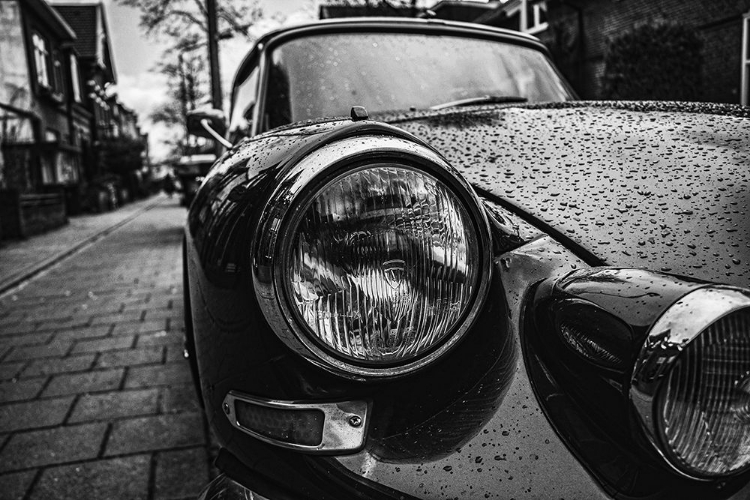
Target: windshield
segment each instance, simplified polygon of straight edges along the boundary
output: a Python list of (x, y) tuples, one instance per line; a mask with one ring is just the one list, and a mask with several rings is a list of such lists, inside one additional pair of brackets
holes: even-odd
[(347, 115), (353, 105), (363, 106), (371, 113), (390, 111), (428, 108), (451, 102), (487, 96), (495, 98), (510, 97), (531, 102), (568, 100), (572, 97), (544, 54), (531, 48), (482, 39), (402, 33), (340, 33), (319, 35), (292, 40), (275, 49), (271, 54), (266, 106), (266, 129), (305, 119)]

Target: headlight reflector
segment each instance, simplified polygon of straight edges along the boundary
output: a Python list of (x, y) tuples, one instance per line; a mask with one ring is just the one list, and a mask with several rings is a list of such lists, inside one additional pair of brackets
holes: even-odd
[(288, 251), (285, 282), (289, 301), (314, 340), (334, 355), (354, 363), (399, 364), (418, 357), (444, 340), (470, 307), (480, 279), (479, 240), (470, 215), (459, 198), (442, 182), (427, 172), (395, 163), (366, 166), (347, 171), (330, 181), (311, 198), (293, 225), (294, 234)]

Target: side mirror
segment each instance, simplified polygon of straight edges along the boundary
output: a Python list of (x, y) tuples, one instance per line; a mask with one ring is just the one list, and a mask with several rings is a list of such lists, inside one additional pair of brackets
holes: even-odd
[(218, 109), (200, 109), (188, 112), (187, 119), (187, 129), (189, 133), (198, 136), (215, 140), (219, 142), (226, 147), (231, 147), (231, 144), (223, 138), (227, 127), (224, 113)]

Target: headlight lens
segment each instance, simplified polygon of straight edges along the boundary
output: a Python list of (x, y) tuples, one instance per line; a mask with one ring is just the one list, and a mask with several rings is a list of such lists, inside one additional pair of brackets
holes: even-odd
[(449, 336), (471, 307), (480, 282), (480, 243), (471, 217), (463, 203), (447, 185), (429, 173), (406, 165), (390, 163), (367, 166), (347, 171), (328, 182), (311, 197), (292, 222), (293, 228), (283, 270), (288, 302), (313, 340), (331, 354), (348, 362), (367, 365), (384, 365), (405, 363), (431, 350)]
[(678, 463), (697, 474), (710, 476), (725, 475), (742, 469), (750, 464), (750, 311), (743, 310), (724, 317), (713, 324), (694, 340), (680, 356), (671, 371), (658, 399), (657, 413), (661, 416), (663, 438), (668, 445), (668, 449)]

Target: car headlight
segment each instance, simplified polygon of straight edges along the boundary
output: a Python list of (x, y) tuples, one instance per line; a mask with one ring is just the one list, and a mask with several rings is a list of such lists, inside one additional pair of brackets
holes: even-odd
[(456, 344), (468, 329), (486, 293), (490, 271), (488, 222), (472, 190), (450, 166), (430, 149), (403, 138), (382, 136), (346, 139), (321, 148), (301, 160), (281, 181), (261, 222), (255, 258), (255, 284), (264, 313), (279, 337), (295, 350), (317, 364), (340, 373), (361, 376), (392, 376), (410, 372), (431, 362)]
[(641, 352), (633, 374), (631, 397), (647, 435), (658, 451), (678, 472), (689, 477), (709, 479), (737, 474), (750, 468), (750, 295), (747, 291), (725, 287), (709, 287), (691, 292), (668, 309), (654, 325)]

